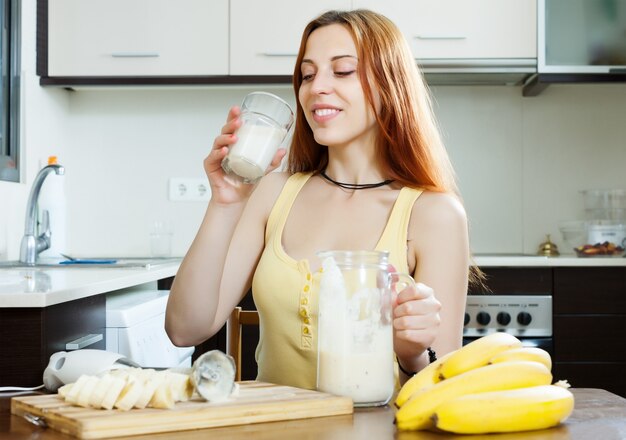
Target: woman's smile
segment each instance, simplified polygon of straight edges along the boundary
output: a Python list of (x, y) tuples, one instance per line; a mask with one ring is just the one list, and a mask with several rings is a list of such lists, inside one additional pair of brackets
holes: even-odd
[(324, 123), (333, 119), (339, 115), (342, 110), (337, 108), (331, 107), (320, 106), (312, 110), (312, 116), (313, 120), (317, 123)]

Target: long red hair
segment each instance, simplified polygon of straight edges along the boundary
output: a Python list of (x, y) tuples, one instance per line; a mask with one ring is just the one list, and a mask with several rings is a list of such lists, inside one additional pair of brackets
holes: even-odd
[[(301, 64), (309, 36), (318, 28), (332, 24), (341, 24), (348, 29), (354, 40), (359, 60), (359, 76), (368, 104), (374, 109), (373, 89), (380, 94), (381, 109), (376, 118), (379, 130), (376, 145), (376, 153), (386, 177), (404, 186), (416, 187), (439, 192), (456, 192), (454, 173), (433, 115), (430, 94), (418, 69), (407, 42), (395, 24), (382, 15), (368, 10), (328, 11), (309, 23), (304, 30), (294, 70), (293, 82), (296, 98), (302, 83)], [(297, 98), (296, 122), (288, 159), (288, 171), (293, 172), (319, 172), (324, 170), (328, 163), (328, 148), (317, 143), (305, 118), (301, 104)]]

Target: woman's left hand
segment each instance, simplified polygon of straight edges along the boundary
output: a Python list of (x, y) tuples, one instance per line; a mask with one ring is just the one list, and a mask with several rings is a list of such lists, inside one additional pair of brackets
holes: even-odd
[(398, 358), (405, 359), (415, 358), (424, 352), (427, 348), (431, 346), (439, 331), (440, 319), (439, 312), (442, 304), (435, 298), (433, 289), (421, 283), (415, 285), (407, 287), (398, 293), (393, 310), (394, 350)]

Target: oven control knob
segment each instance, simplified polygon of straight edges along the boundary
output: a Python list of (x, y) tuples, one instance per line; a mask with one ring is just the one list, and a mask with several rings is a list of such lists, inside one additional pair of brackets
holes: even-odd
[(470, 315), (467, 313), (465, 313), (464, 320), (464, 326), (466, 326), (470, 321)]
[(496, 319), (499, 324), (505, 326), (509, 324), (511, 320), (511, 317), (509, 313), (505, 312), (499, 312), (497, 315)]
[(532, 320), (532, 317), (530, 313), (524, 312), (520, 312), (517, 316), (517, 322), (521, 325), (522, 325), (526, 326), (530, 324)]
[(477, 322), (482, 325), (488, 325), (491, 319), (490, 316), (487, 312), (479, 312), (476, 317)]

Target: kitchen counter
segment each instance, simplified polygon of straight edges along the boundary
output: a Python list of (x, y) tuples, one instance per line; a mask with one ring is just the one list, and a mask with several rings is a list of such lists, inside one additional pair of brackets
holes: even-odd
[(474, 263), (481, 268), (494, 267), (626, 267), (626, 257), (596, 257), (580, 258), (573, 255), (564, 255), (557, 257), (549, 257), (526, 254), (474, 254)]
[[(4, 268), (0, 268), (0, 308), (28, 307), (37, 308), (46, 307), (87, 297), (143, 284), (174, 276), (180, 264), (180, 260), (174, 259), (147, 267), (71, 267)], [(517, 254), (479, 254), (474, 256), (474, 261), (480, 268), (499, 267), (626, 267), (626, 258), (612, 257), (578, 258), (574, 256), (547, 257)]]
[[(354, 415), (306, 419), (189, 431), (128, 437), (123, 438), (136, 440), (158, 438), (179, 439), (222, 438), (247, 440), (262, 439), (339, 439), (343, 440), (360, 439), (441, 440), (445, 439), (492, 440), (622, 440), (626, 438), (626, 399), (603, 390), (595, 389), (572, 389), (576, 400), (574, 412), (564, 424), (558, 427), (546, 430), (488, 436), (462, 436), (439, 434), (428, 432), (397, 432), (393, 422), (395, 410), (390, 406), (368, 409), (355, 409)], [(49, 429), (41, 428), (31, 424), (24, 419), (10, 414), (10, 397), (0, 397), (0, 438), (11, 439), (36, 438), (42, 440), (71, 439), (71, 437)]]
[(46, 307), (91, 296), (152, 282), (174, 276), (180, 264), (180, 259), (173, 259), (142, 267), (71, 267), (4, 268), (0, 270), (0, 308), (13, 308), (18, 307), (39, 308)]

